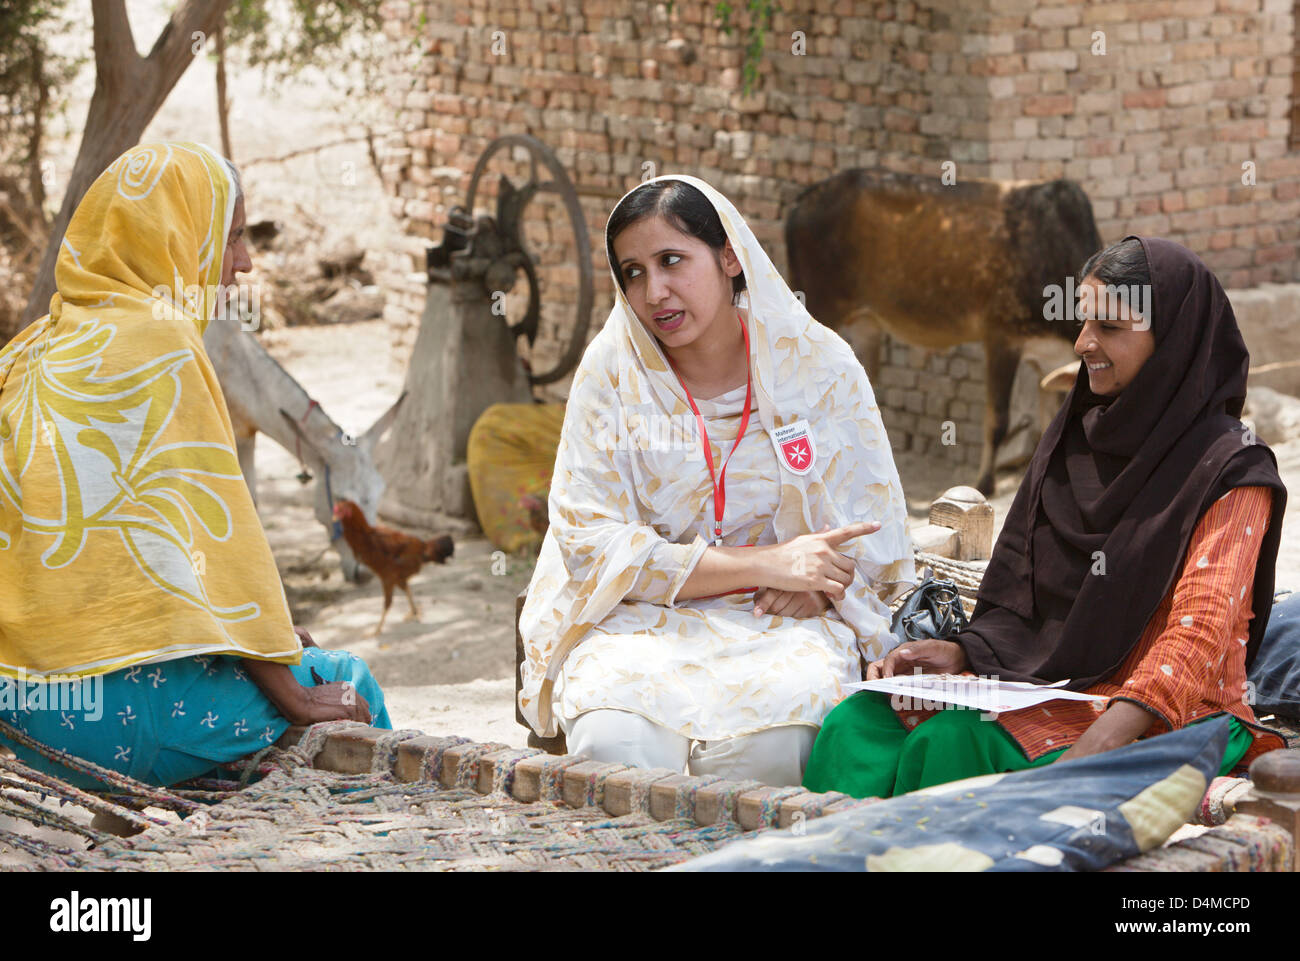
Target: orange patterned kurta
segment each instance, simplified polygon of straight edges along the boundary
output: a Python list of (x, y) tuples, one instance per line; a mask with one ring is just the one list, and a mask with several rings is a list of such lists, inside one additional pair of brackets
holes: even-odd
[[(1031, 760), (1074, 744), (1105, 708), (1118, 699), (1130, 700), (1157, 715), (1146, 737), (1166, 732), (1210, 715), (1227, 712), (1253, 728), (1254, 743), (1240, 763), (1245, 765), (1267, 750), (1286, 747), (1283, 737), (1259, 727), (1249, 703), (1245, 654), (1252, 609), (1252, 590), (1258, 553), (1270, 519), (1271, 491), (1264, 486), (1234, 488), (1207, 509), (1193, 531), (1180, 575), (1156, 609), (1137, 644), (1113, 676), (1087, 689), (1088, 693), (1108, 696), (1106, 703), (1061, 701), (1001, 714), (997, 720)], [(934, 712), (899, 712), (903, 723), (911, 728)]]

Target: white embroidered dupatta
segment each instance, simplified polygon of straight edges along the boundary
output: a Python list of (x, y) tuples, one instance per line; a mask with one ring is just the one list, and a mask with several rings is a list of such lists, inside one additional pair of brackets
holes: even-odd
[[(683, 443), (628, 444), (620, 426), (663, 424), (665, 415), (694, 424), (686, 396), (657, 341), (638, 320), (615, 281), (616, 302), (605, 325), (586, 350), (572, 383), (550, 494), (550, 522), (519, 624), (526, 652), (520, 710), (542, 736), (554, 735), (553, 688), (569, 652), (624, 599), (654, 600), (668, 607), (708, 545), (713, 499), (699, 497), (700, 476), (708, 473), (694, 428)], [(812, 468), (802, 475), (780, 468), (780, 504), (773, 522), (779, 541), (861, 520), (879, 520), (881, 531), (848, 542), (841, 550), (857, 562), (858, 576), (835, 611), (855, 633), (865, 656), (877, 659), (893, 645), (887, 601), (912, 584), (915, 574), (902, 488), (872, 390), (861, 364), (841, 337), (816, 322), (789, 289), (733, 204), (706, 183), (690, 176), (669, 175), (699, 188), (715, 207), (746, 277), (751, 373), (757, 409), (748, 429), (768, 432), (806, 420), (817, 454)], [(728, 501), (728, 515), (744, 507)]]

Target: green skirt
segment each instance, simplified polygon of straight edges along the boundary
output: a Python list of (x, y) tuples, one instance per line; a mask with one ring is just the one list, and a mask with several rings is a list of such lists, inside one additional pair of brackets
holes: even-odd
[[(926, 787), (981, 775), (1016, 771), (1048, 765), (1064, 754), (1064, 748), (1030, 762), (1014, 739), (998, 723), (982, 720), (980, 711), (952, 709), (942, 711), (909, 730), (901, 723), (886, 694), (860, 691), (841, 702), (827, 716), (812, 749), (803, 780), (803, 787), (814, 792), (838, 791), (855, 798), (895, 796)], [(1229, 773), (1246, 753), (1254, 739), (1249, 729), (1233, 718), (1220, 776)]]

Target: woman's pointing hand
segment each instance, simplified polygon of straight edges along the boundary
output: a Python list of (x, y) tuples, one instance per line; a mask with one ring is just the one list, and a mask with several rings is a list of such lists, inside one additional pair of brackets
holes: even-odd
[(839, 548), (854, 538), (879, 531), (881, 525), (877, 522), (857, 522), (833, 529), (828, 527), (819, 532), (802, 535), (784, 543), (764, 548), (763, 581), (759, 586), (794, 592), (822, 591), (831, 599), (842, 600), (854, 577), (855, 567), (853, 559), (840, 552)]

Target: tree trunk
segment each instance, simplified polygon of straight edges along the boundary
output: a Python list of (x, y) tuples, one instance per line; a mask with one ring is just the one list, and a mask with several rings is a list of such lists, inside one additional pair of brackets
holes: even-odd
[(96, 81), (77, 156), (23, 318), (24, 327), (45, 313), (55, 288), (54, 271), (65, 230), (85, 191), (114, 159), (138, 141), (176, 83), (222, 18), (231, 0), (184, 0), (157, 38), (148, 57), (140, 57), (136, 50), (124, 0), (92, 0)]
[(31, 208), (40, 215), (42, 229), (46, 227), (48, 220), (45, 213), (45, 202), (46, 198), (41, 160), (44, 146), (44, 114), (48, 106), (49, 88), (44, 76), (43, 47), (39, 42), (32, 42), (32, 79), (37, 91), (37, 100), (34, 111), (32, 128), (29, 140), (28, 165)]
[(219, 21), (215, 31), (216, 49), (216, 82), (217, 104), (222, 151), (224, 156), (233, 161), (233, 154), (229, 131), (229, 102), (227, 94), (227, 85), (224, 31), (223, 24)]

